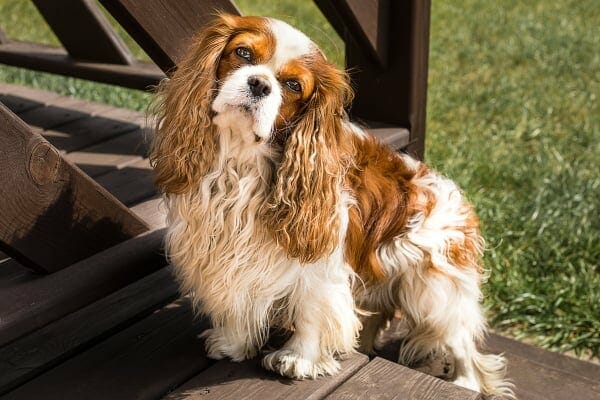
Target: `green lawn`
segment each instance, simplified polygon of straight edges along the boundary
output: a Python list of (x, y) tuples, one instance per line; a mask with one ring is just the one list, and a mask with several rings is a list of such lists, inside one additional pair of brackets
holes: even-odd
[[(571, 350), (583, 356), (600, 356), (600, 147), (600, 3), (596, 0), (532, 0), (525, 2), (513, 0), (433, 0), (429, 81), (427, 160), (462, 186), (478, 210), (488, 245), (485, 262), (490, 274), (485, 301), (491, 324), (495, 329), (552, 349)], [(134, 109), (145, 109), (149, 96), (141, 92), (0, 66), (0, 81), (18, 83)], [(342, 44), (309, 0), (263, 1), (239, 0), (238, 4), (245, 13), (275, 16), (293, 23), (316, 39), (333, 61), (340, 63), (343, 58)], [(57, 44), (28, 0), (0, 0), (0, 25), (11, 37)]]

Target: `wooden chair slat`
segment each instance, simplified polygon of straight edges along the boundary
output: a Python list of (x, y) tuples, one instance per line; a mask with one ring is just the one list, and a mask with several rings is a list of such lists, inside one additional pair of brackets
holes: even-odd
[(176, 297), (178, 289), (169, 268), (164, 268), (98, 301), (21, 338), (0, 349), (0, 395), (45, 371), (63, 360), (111, 335), (117, 330), (148, 314)]
[(111, 64), (74, 60), (63, 48), (35, 43), (19, 41), (12, 41), (0, 45), (0, 63), (40, 71), (85, 79), (122, 86), (135, 89), (145, 90), (157, 84), (165, 76), (155, 64), (137, 61), (129, 65)]
[(165, 266), (167, 263), (162, 252), (162, 243), (164, 236), (164, 230), (154, 230), (125, 241), (50, 275), (44, 276), (29, 276), (21, 282), (2, 290), (2, 300), (0, 304), (0, 347), (26, 334), (85, 306)]
[(71, 57), (82, 60), (113, 64), (132, 64), (135, 59), (123, 41), (114, 30), (106, 18), (93, 0), (33, 0), (33, 2)]
[(365, 53), (369, 53), (373, 60), (383, 66), (385, 66), (387, 62), (389, 25), (390, 21), (390, 0), (372, 0), (368, 1), (360, 0), (315, 0), (315, 2), (324, 12), (330, 19), (333, 27), (341, 37), (346, 37), (349, 33), (363, 48)]
[(147, 230), (146, 224), (105, 190), (78, 169), (63, 159), (58, 150), (38, 134), (32, 132), (28, 125), (3, 105), (0, 105), (0, 147), (3, 153), (0, 159), (0, 196), (3, 200), (3, 206), (0, 210), (0, 246), (3, 251), (27, 267), (44, 272), (56, 271)]
[(239, 15), (239, 12), (231, 0), (180, 0), (176, 1), (164, 0), (100, 0), (103, 5), (137, 42), (157, 65), (165, 72), (172, 70), (183, 56), (189, 46), (191, 38), (213, 17), (216, 11), (221, 11), (233, 14)]

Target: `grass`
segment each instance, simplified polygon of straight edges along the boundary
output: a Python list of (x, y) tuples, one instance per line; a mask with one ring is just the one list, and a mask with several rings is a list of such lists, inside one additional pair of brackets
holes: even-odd
[[(484, 301), (494, 329), (551, 349), (574, 352), (584, 356), (600, 357), (600, 111), (598, 103), (600, 92), (600, 7), (596, 0), (533, 0), (526, 2), (511, 0), (435, 0), (432, 9), (430, 68), (429, 72), (427, 160), (459, 183), (477, 208), (488, 245), (484, 263), (490, 272)], [(149, 98), (147, 94), (131, 90), (1, 66), (0, 81), (18, 83), (144, 111)], [(319, 43), (334, 62), (341, 63), (343, 52), (340, 41), (309, 0), (280, 2), (239, 0), (238, 4), (244, 13), (276, 16), (299, 26)], [(25, 0), (0, 0), (0, 24), (10, 37), (56, 44), (56, 39), (42, 23), (36, 10)]]

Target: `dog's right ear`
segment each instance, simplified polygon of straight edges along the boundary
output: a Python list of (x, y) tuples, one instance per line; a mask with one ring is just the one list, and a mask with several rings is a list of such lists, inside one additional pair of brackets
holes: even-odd
[(217, 150), (218, 145), (215, 131), (212, 124), (213, 113), (210, 107), (217, 90), (217, 70), (221, 55), (230, 38), (236, 30), (241, 17), (221, 14), (195, 37), (189, 50), (170, 79), (165, 79), (159, 86), (154, 105), (154, 113), (156, 117), (155, 133), (151, 144), (149, 157), (154, 170), (156, 185), (160, 192), (180, 194), (188, 192), (210, 168)]

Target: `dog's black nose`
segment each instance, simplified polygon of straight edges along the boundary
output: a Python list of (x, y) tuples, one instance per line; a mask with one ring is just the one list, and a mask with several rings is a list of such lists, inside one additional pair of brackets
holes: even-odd
[(259, 76), (250, 76), (248, 79), (248, 83), (250, 90), (254, 97), (261, 97), (268, 96), (271, 91), (271, 86), (267, 79), (263, 77)]

